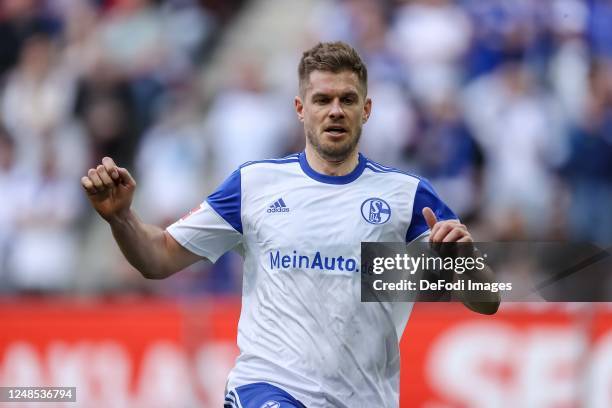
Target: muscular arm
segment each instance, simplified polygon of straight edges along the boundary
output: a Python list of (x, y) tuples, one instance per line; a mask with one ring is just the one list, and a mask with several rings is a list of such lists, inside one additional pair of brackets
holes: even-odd
[[(427, 207), (423, 209), (423, 215), (431, 231), (429, 240), (432, 244), (437, 245), (444, 243), (461, 243), (458, 245), (466, 245), (462, 248), (472, 247), (473, 239), (465, 226), (456, 220), (438, 221), (431, 209)], [(475, 312), (488, 315), (495, 314), (498, 310), (501, 298), (499, 292), (483, 291), (472, 291), (465, 290), (453, 292), (453, 296), (461, 300), (466, 307)], [(454, 280), (468, 278), (475, 282), (490, 283), (495, 282), (494, 274), (487, 265), (482, 271), (476, 270), (459, 275), (453, 272)], [(474, 254), (470, 252), (467, 256), (473, 256)]]
[(120, 249), (129, 263), (148, 279), (163, 279), (202, 259), (201, 257), (184, 248), (167, 232), (156, 226), (143, 223), (131, 209), (125, 216), (109, 221), (113, 235)]
[[(457, 296), (463, 303), (469, 309), (478, 313), (490, 315), (496, 313), (499, 307), (501, 297), (499, 292), (485, 291), (466, 290), (462, 291), (458, 291)], [(496, 282), (494, 275), (491, 269), (486, 264), (484, 269), (479, 271), (477, 270), (466, 272), (464, 277), (458, 278), (461, 279), (469, 278), (473, 282), (488, 283), (492, 283)]]
[(130, 208), (136, 183), (130, 174), (126, 169), (117, 166), (111, 158), (105, 157), (95, 169), (89, 169), (87, 175), (81, 179), (81, 183), (87, 194), (92, 207), (109, 223), (114, 237), (120, 249), (128, 261), (145, 277), (151, 279), (163, 279), (203, 258), (186, 249), (176, 242), (173, 237), (159, 227), (143, 223)]

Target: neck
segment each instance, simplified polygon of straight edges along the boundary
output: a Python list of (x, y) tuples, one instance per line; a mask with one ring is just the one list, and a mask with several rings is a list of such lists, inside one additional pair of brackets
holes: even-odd
[(331, 160), (322, 156), (311, 146), (307, 145), (305, 149), (306, 159), (310, 167), (318, 173), (333, 176), (343, 176), (352, 172), (358, 166), (358, 153), (356, 149), (345, 158), (341, 160)]

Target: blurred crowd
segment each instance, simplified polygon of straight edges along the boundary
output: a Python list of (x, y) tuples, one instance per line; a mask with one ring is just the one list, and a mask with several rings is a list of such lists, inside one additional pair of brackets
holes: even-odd
[[(2, 0), (0, 8), (0, 292), (110, 292), (130, 290), (168, 294), (238, 293), (240, 289), (240, 261), (236, 255), (225, 256), (215, 265), (199, 264), (163, 283), (145, 282), (122, 261), (109, 230), (88, 206), (79, 179), (106, 155), (133, 172), (138, 183), (135, 210), (147, 221), (165, 227), (202, 201), (213, 188), (242, 162), (284, 155), (303, 149), (303, 133), (291, 107), (297, 88), (297, 65), (301, 49), (278, 50), (282, 58), (239, 58), (225, 70), (225, 81), (209, 90), (201, 79), (237, 15), (254, 11), (262, 1), (150, 0)], [(368, 67), (373, 113), (362, 134), (362, 151), (372, 159), (429, 178), (442, 197), (472, 229), (477, 240), (564, 240), (587, 241), (609, 246), (612, 241), (612, 23), (612, 0), (386, 0), (315, 0), (300, 29), (304, 50), (318, 41), (345, 40), (360, 52)]]

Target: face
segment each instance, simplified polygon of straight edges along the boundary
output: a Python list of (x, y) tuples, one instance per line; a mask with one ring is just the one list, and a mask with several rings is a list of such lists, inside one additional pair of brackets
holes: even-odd
[(338, 73), (323, 71), (315, 71), (310, 74), (310, 78), (301, 95), (295, 98), (295, 106), (299, 119), (304, 125), (307, 145), (314, 149), (323, 159), (336, 162), (343, 161), (356, 151), (363, 125), (367, 120), (371, 111), (371, 99), (366, 97), (365, 92), (360, 85), (357, 75), (350, 71), (342, 71)]

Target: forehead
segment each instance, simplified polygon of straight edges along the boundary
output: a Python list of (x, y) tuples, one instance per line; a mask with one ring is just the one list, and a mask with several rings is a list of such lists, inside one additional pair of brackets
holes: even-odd
[(305, 92), (307, 96), (317, 93), (330, 94), (341, 94), (349, 92), (355, 92), (361, 95), (361, 88), (357, 74), (351, 71), (346, 70), (335, 73), (328, 71), (322, 71), (316, 70), (310, 73), (309, 80), (307, 84)]

